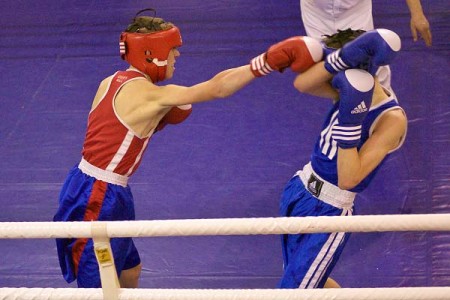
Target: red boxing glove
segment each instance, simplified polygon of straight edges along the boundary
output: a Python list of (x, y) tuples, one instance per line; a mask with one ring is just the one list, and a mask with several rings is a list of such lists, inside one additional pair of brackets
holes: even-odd
[(284, 40), (271, 46), (266, 52), (252, 59), (250, 63), (250, 67), (252, 72), (256, 77), (260, 77), (266, 75), (275, 70), (281, 72), (283, 72), (288, 66), (296, 73), (305, 71), (314, 64), (322, 59), (323, 54), (323, 50), (320, 42), (312, 38), (304, 36), (296, 36)]
[(162, 130), (167, 124), (178, 124), (182, 122), (188, 118), (192, 111), (192, 106), (193, 105), (189, 104), (188, 105), (184, 105), (172, 107), (169, 111), (160, 121), (155, 130), (155, 132), (158, 131)]

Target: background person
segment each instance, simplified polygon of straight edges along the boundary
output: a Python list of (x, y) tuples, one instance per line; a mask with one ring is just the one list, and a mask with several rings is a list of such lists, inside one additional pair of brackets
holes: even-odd
[[(300, 0), (301, 19), (307, 35), (320, 40), (326, 35), (331, 35), (335, 33), (339, 30), (349, 29), (369, 31), (374, 29), (374, 23), (372, 11), (372, 0), (352, 0), (348, 1), (326, 0)], [(423, 11), (420, 0), (405, 0), (410, 11), (411, 19), (410, 24), (413, 40), (417, 42), (419, 35), (428, 47), (432, 45), (432, 36), (429, 23)], [(388, 65), (379, 68), (377, 75), (378, 79), (384, 87), (389, 89), (393, 92), (391, 85), (391, 71)]]

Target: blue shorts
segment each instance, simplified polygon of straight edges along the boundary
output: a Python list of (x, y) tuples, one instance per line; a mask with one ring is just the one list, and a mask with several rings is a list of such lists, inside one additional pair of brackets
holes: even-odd
[[(135, 220), (135, 215), (133, 199), (130, 188), (103, 182), (85, 174), (76, 165), (70, 172), (61, 190), (58, 210), (54, 217), (53, 221), (87, 221), (98, 220), (102, 221)], [(65, 238), (56, 240), (60, 266), (65, 280), (69, 283), (77, 279), (78, 287), (89, 288), (100, 288), (101, 284), (98, 264), (93, 249), (93, 240), (84, 238), (76, 239)], [(130, 269), (140, 264), (140, 258), (137, 250), (131, 238), (112, 238), (111, 243), (116, 269), (119, 277), (122, 270)]]
[[(278, 285), (278, 288), (322, 288), (338, 259), (350, 235), (349, 233), (316, 233), (312, 234), (287, 234), (282, 236), (282, 246), (284, 265), (284, 273)], [(283, 193), (280, 205), (280, 214), (285, 217), (326, 216), (344, 216), (352, 214), (352, 210), (340, 209), (326, 203), (314, 197), (310, 193), (305, 187), (298, 176), (294, 176), (287, 184)]]

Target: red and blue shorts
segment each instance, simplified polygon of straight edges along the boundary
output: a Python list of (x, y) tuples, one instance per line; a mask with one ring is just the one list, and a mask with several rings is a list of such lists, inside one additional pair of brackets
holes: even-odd
[[(54, 221), (104, 221), (135, 220), (135, 215), (133, 198), (130, 188), (104, 182), (83, 173), (76, 165), (70, 172), (61, 190), (58, 210), (54, 217)], [(65, 280), (69, 283), (77, 279), (78, 287), (89, 288), (100, 288), (101, 284), (98, 264), (94, 252), (92, 239), (82, 238), (77, 239), (71, 238), (56, 239), (60, 266)], [(111, 243), (116, 269), (119, 277), (122, 270), (130, 269), (140, 264), (140, 258), (137, 250), (131, 238), (112, 238)]]

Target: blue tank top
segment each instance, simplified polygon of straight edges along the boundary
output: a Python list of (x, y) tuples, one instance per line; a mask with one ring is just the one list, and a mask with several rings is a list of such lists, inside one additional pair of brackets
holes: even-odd
[[(337, 151), (338, 149), (336, 141), (333, 140), (331, 133), (331, 129), (334, 124), (337, 123), (337, 118), (339, 106), (339, 101), (337, 101), (330, 110), (323, 125), (322, 130), (316, 142), (311, 158), (311, 164), (315, 172), (325, 180), (337, 186), (338, 182), (337, 167)], [(359, 149), (367, 140), (370, 136), (376, 122), (382, 114), (390, 110), (401, 108), (396, 100), (391, 96), (381, 103), (374, 107), (371, 107), (362, 125), (362, 133), (361, 140), (357, 148)], [(382, 162), (365, 178), (356, 186), (350, 191), (359, 193), (367, 187), (381, 166), (388, 156), (386, 156)], [(404, 140), (404, 136), (398, 147), (391, 152), (391, 153), (400, 147)]]

